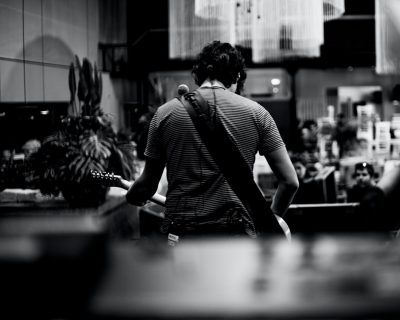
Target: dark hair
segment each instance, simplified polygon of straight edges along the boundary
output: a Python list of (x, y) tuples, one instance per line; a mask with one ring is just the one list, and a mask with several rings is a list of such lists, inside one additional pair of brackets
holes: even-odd
[[(229, 87), (234, 83), (239, 82), (241, 86), (246, 77), (245, 68), (245, 61), (240, 52), (229, 43), (222, 43), (219, 41), (213, 41), (213, 42), (205, 46), (197, 57), (197, 58), (192, 70), (192, 74), (197, 85), (201, 85), (207, 78), (220, 81), (225, 87)], [(238, 74), (240, 74), (240, 77), (238, 81)]]
[(308, 119), (307, 121), (306, 119), (302, 125), (302, 128), (305, 128), (311, 130), (311, 127), (314, 126), (318, 126), (317, 122), (316, 121), (312, 119)]
[(374, 167), (370, 163), (364, 162), (358, 162), (360, 163), (356, 163), (355, 166), (354, 171), (361, 170), (367, 169), (369, 175), (372, 177), (374, 176)]
[(295, 153), (297, 154), (293, 154), (290, 158), (292, 163), (295, 164), (296, 162), (301, 163), (305, 168), (307, 164), (307, 161), (303, 155), (299, 154)]

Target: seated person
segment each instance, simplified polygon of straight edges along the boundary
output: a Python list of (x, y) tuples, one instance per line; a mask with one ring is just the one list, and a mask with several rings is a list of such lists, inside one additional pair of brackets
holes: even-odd
[(306, 170), (307, 163), (305, 159), (305, 158), (300, 155), (293, 155), (292, 157), (291, 155), (291, 160), (295, 169), (299, 181), (304, 179), (306, 178), (307, 168)]
[(352, 191), (349, 190), (348, 202), (355, 201), (361, 202), (357, 212), (359, 220), (359, 227), (361, 231), (372, 232), (391, 232), (399, 229), (400, 225), (400, 221), (397, 210), (398, 200), (397, 198), (400, 190), (400, 166), (396, 166), (392, 170), (388, 170), (377, 183), (373, 182), (373, 169), (371, 165), (366, 163), (355, 164), (359, 172), (354, 176), (359, 180), (366, 180), (366, 182), (359, 182), (360, 185), (355, 185)]
[(301, 136), (304, 150), (312, 152), (314, 152), (318, 150), (318, 126), (316, 121), (314, 120), (306, 120), (301, 127)]
[(366, 193), (376, 191), (377, 187), (374, 179), (375, 173), (374, 169), (372, 165), (366, 162), (360, 162), (355, 165), (354, 170), (353, 178), (355, 179), (355, 183), (352, 187), (347, 190), (347, 202), (360, 202)]
[(318, 168), (313, 164), (309, 164), (303, 156), (299, 155), (292, 155), (291, 159), (297, 175), (299, 183), (299, 187), (297, 192), (291, 204), (304, 204), (317, 203), (319, 202), (318, 197), (315, 197), (316, 191), (318, 194), (318, 189), (319, 187), (314, 178), (318, 172)]

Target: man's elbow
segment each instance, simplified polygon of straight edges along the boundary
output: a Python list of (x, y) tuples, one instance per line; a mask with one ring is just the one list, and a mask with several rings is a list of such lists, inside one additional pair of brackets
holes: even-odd
[(293, 193), (297, 192), (297, 191), (299, 187), (299, 181), (297, 177), (297, 176), (287, 180), (284, 184), (286, 189), (289, 191), (293, 192)]

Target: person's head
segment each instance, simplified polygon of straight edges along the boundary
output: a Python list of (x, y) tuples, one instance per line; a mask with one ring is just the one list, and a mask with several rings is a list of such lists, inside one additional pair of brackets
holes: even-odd
[(360, 186), (361, 187), (365, 187), (369, 186), (374, 183), (373, 182), (374, 174), (374, 169), (372, 165), (366, 162), (360, 162), (355, 165), (354, 170), (354, 174), (353, 176), (356, 181), (356, 184)]
[(291, 157), (291, 159), (292, 163), (297, 175), (298, 179), (301, 180), (305, 178), (306, 174), (306, 166), (307, 164), (304, 158), (300, 156), (295, 155)]
[(308, 129), (308, 130), (312, 131), (312, 132), (317, 130), (318, 126), (318, 125), (316, 121), (312, 119), (308, 119), (307, 121), (306, 119), (302, 125), (302, 128)]
[(192, 74), (197, 85), (202, 85), (205, 80), (218, 80), (227, 88), (231, 88), (232, 91), (236, 91), (237, 84), (243, 85), (244, 79), (246, 78), (245, 65), (245, 61), (240, 52), (229, 43), (223, 43), (219, 41), (214, 41), (205, 46), (197, 57), (197, 59), (192, 70)]
[(301, 139), (305, 150), (312, 150), (316, 148), (317, 146), (318, 141), (317, 132), (318, 130), (318, 126), (315, 120), (307, 120), (302, 124), (301, 129)]
[(310, 178), (315, 178), (321, 171), (323, 167), (321, 163), (319, 162), (315, 162), (311, 163), (308, 163), (306, 167), (307, 175)]

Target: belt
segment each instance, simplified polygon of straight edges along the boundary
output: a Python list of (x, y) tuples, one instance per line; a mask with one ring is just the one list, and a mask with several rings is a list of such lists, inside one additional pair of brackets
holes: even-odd
[[(166, 231), (168, 235), (168, 241), (171, 242), (176, 243), (183, 238), (197, 238), (206, 236), (213, 237), (221, 236), (225, 237), (228, 236), (232, 236), (247, 235), (245, 231), (244, 225), (242, 221), (237, 221), (229, 223), (223, 224), (212, 224), (214, 223), (204, 224), (204, 223), (195, 225), (191, 224), (178, 223), (171, 220)], [(175, 244), (170, 243), (171, 245)]]

